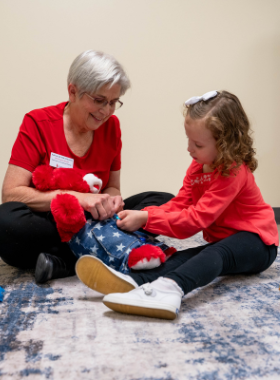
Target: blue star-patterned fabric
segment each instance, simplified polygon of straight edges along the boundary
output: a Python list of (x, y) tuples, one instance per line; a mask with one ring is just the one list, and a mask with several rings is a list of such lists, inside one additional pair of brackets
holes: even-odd
[(127, 264), (129, 253), (134, 249), (146, 244), (149, 244), (160, 247), (163, 251), (169, 248), (167, 245), (148, 235), (139, 231), (131, 233), (121, 230), (117, 227), (115, 218), (111, 218), (103, 221), (99, 221), (88, 219), (84, 227), (76, 234), (72, 238), (68, 243), (72, 251), (78, 259), (83, 255), (92, 255), (100, 259), (107, 265), (123, 273), (129, 273), (130, 270)]

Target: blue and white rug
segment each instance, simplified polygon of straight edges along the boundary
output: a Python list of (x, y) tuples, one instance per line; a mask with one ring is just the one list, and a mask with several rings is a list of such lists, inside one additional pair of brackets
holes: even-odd
[[(87, 288), (74, 277), (52, 281), (40, 287), (34, 283), (33, 273), (12, 268), (0, 261), (0, 284), (5, 290), (4, 298), (0, 305), (0, 379), (28, 379), (153, 380), (182, 380), (280, 379), (280, 301), (279, 282), (280, 256), (277, 260), (265, 273), (251, 276), (220, 277), (209, 285), (196, 290), (184, 297), (181, 312), (176, 320), (168, 321), (118, 314), (106, 308), (102, 302), (102, 295)], [(169, 245), (174, 245), (178, 250), (202, 244), (201, 234), (181, 242), (175, 239), (161, 238)]]

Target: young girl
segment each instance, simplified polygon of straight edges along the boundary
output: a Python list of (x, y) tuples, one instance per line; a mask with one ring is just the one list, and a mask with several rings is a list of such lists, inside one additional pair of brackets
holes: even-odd
[(252, 175), (257, 166), (257, 162), (252, 144), (249, 121), (238, 98), (227, 91), (212, 91), (200, 97), (194, 97), (186, 101), (184, 128), (188, 139), (188, 150), (193, 160), (187, 171), (182, 187), (177, 196), (167, 203), (158, 207), (151, 206), (139, 211), (123, 211), (119, 213), (118, 227), (130, 231), (135, 231), (141, 227), (151, 232), (181, 239), (187, 238), (202, 230), (204, 238), (209, 244), (177, 252), (167, 261), (159, 267), (151, 270), (132, 272), (128, 275), (123, 275), (106, 266), (99, 260), (91, 256), (84, 256), (77, 262), (76, 271), (81, 281), (91, 288), (108, 295), (104, 297), (103, 303), (114, 311), (160, 318), (174, 319), (178, 313), (182, 296), (201, 286), (205, 286), (218, 276), (234, 274), (254, 274), (266, 270), (274, 261), (277, 254), (278, 232), (272, 208), (265, 203)]

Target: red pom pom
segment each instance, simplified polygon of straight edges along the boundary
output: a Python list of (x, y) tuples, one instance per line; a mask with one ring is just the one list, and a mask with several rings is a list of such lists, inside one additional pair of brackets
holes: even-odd
[(78, 169), (72, 168), (74, 169), (66, 168), (58, 168), (53, 171), (53, 174), (51, 182), (51, 189), (54, 190), (60, 189), (65, 190), (71, 190), (83, 193), (87, 193), (91, 191), (90, 190), (89, 186), (86, 181), (83, 180), (84, 172), (83, 172)]
[(32, 175), (32, 179), (33, 183), (38, 190), (42, 191), (46, 191), (50, 190), (51, 184), (51, 180), (53, 171), (54, 171), (52, 167), (45, 165), (39, 165), (35, 170)]
[(177, 251), (178, 250), (173, 247), (169, 247), (169, 248), (164, 251), (164, 252), (166, 256), (166, 258), (168, 258), (173, 255), (173, 254), (177, 252)]
[(75, 233), (76, 233), (85, 225), (86, 221), (83, 208), (80, 205), (76, 197), (69, 194), (59, 194), (52, 200), (51, 205), (51, 211), (57, 226), (58, 231), (60, 235), (62, 242), (66, 242), (70, 240)]
[(137, 248), (133, 249), (130, 254), (128, 260), (128, 267), (130, 268), (136, 265), (137, 263), (145, 258), (149, 261), (153, 258), (160, 258), (161, 263), (165, 262), (166, 257), (162, 250), (159, 247), (148, 244), (147, 244)]

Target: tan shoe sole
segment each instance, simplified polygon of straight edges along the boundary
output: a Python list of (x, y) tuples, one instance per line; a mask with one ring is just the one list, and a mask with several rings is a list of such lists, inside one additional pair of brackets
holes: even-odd
[(119, 304), (111, 302), (103, 301), (104, 304), (109, 308), (114, 311), (126, 314), (131, 314), (140, 316), (144, 316), (154, 318), (173, 320), (176, 318), (176, 313), (174, 313), (168, 310), (156, 309), (152, 308), (148, 308), (137, 306)]
[(76, 273), (81, 282), (82, 282), (91, 289), (106, 295), (112, 293), (125, 293), (136, 288), (133, 285), (126, 281), (118, 277), (107, 268), (100, 260), (95, 258), (91, 256), (83, 256), (77, 261), (76, 268)]

